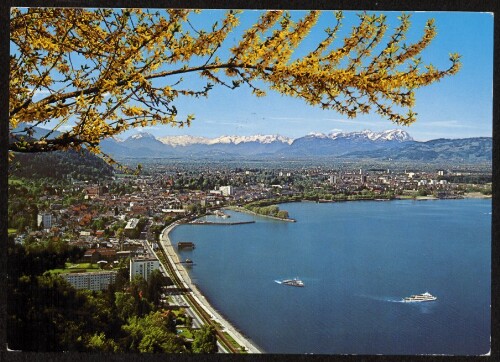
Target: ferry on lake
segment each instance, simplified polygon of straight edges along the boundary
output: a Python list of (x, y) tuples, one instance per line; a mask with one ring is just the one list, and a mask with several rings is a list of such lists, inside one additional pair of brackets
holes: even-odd
[(415, 295), (411, 295), (410, 297), (406, 297), (401, 301), (406, 302), (419, 302), (434, 301), (438, 298), (428, 293), (430, 292), (424, 292), (426, 293)]
[(281, 281), (281, 285), (282, 284), (290, 286), (299, 287), (304, 287), (304, 285), (303, 281), (302, 281), (297, 278), (293, 278), (295, 279), (288, 279)]

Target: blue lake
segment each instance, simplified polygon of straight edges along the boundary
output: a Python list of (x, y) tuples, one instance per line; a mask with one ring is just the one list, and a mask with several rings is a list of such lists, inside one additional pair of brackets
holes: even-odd
[[(474, 355), (488, 353), (490, 345), (491, 243), (491, 200), (465, 199), (464, 200), (404, 201), (379, 202), (375, 201), (320, 204), (312, 203), (294, 203), (279, 205), (298, 221), (290, 223), (229, 211), (231, 218), (224, 221), (256, 220), (254, 224), (225, 226), (203, 225), (181, 225), (171, 233), (172, 242), (194, 241), (197, 249), (179, 252), (182, 259), (190, 258), (197, 264), (189, 270), (191, 277), (214, 307), (267, 353), (362, 354), (433, 354)], [(438, 297), (437, 301), (422, 303), (402, 303), (401, 298), (426, 291)], [(305, 284), (304, 289), (281, 285), (274, 281), (298, 276)], [(208, 216), (209, 220), (223, 221), (215, 216)]]

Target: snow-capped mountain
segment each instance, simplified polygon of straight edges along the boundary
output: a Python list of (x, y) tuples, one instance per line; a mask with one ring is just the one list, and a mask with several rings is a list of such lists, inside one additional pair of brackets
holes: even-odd
[(164, 157), (195, 158), (236, 158), (247, 157), (270, 158), (344, 157), (349, 158), (369, 158), (414, 159), (420, 157), (427, 160), (442, 159), (453, 153), (449, 147), (453, 144), (455, 148), (459, 147), (461, 151), (459, 158), (464, 159), (469, 151), (474, 152), (473, 160), (483, 159), (488, 160), (492, 158), (488, 153), (491, 148), (491, 138), (484, 138), (473, 141), (478, 144), (471, 148), (476, 143), (471, 143), (466, 140), (458, 140), (454, 143), (450, 142), (417, 142), (405, 130), (397, 129), (378, 132), (367, 130), (356, 132), (335, 131), (328, 134), (320, 133), (312, 133), (303, 137), (293, 139), (279, 135), (227, 136), (213, 138), (186, 136), (172, 136), (157, 138), (151, 134), (143, 132), (131, 136), (124, 140), (106, 139), (101, 144), (103, 151), (115, 157), (136, 158)]
[[(337, 157), (345, 159), (359, 159), (428, 162), (442, 161), (451, 162), (492, 162), (492, 137), (479, 137), (460, 139), (439, 139), (422, 142), (415, 141), (408, 133), (402, 130), (391, 130), (380, 132), (365, 131), (349, 132), (335, 131), (328, 134), (314, 133), (293, 140), (279, 135), (223, 136), (216, 138), (181, 136), (164, 137), (157, 139), (154, 135), (144, 132), (135, 134), (125, 139), (114, 137), (103, 140), (100, 144), (102, 151), (117, 159), (134, 158), (219, 158), (241, 158), (250, 157), (260, 159), (326, 157), (330, 159)], [(38, 138), (46, 134), (50, 130), (34, 127), (34, 137)], [(25, 126), (20, 126), (13, 132), (21, 132)], [(10, 135), (9, 142), (14, 142), (14, 136)], [(54, 136), (60, 135), (56, 130)]]
[(204, 137), (200, 137), (185, 135), (178, 136), (167, 136), (158, 138), (159, 141), (167, 145), (174, 147), (183, 147), (192, 145), (197, 144), (210, 144), (211, 139)]
[(151, 140), (156, 140), (156, 137), (153, 135), (147, 132), (140, 132), (138, 133), (133, 135), (128, 138), (128, 140), (138, 140), (142, 139)]
[(335, 131), (327, 135), (322, 133), (313, 133), (301, 138), (295, 139), (286, 153), (281, 156), (285, 157), (289, 155), (298, 157), (304, 155), (333, 156), (341, 156), (353, 152), (360, 152), (371, 151), (384, 148), (394, 148), (413, 141), (412, 137), (404, 130), (397, 129), (378, 132), (367, 130), (356, 132), (349, 132)]
[(274, 142), (277, 142), (291, 144), (293, 141), (293, 139), (286, 137), (278, 135), (254, 135), (252, 136), (223, 136), (215, 139), (213, 144), (218, 143), (231, 143), (236, 144), (254, 142), (264, 144), (270, 144)]
[(357, 132), (347, 132), (337, 131), (330, 133), (327, 135), (323, 133), (311, 133), (305, 137), (311, 138), (326, 139), (336, 140), (337, 139), (364, 139), (374, 141), (399, 141), (397, 142), (413, 141), (413, 138), (404, 130), (397, 129), (395, 130), (388, 130), (380, 132), (375, 132), (368, 130)]
[(313, 156), (318, 155), (337, 156), (359, 151), (369, 151), (382, 148), (393, 147), (405, 142), (412, 141), (411, 135), (402, 130), (392, 130), (380, 132), (364, 131), (358, 132), (348, 132), (336, 131), (327, 135), (322, 133), (312, 133), (306, 136), (295, 139), (279, 135), (254, 135), (248, 136), (226, 135), (215, 138), (200, 137), (184, 135), (180, 136), (169, 136), (157, 138), (151, 134), (144, 131), (133, 135), (124, 140), (107, 140), (102, 143), (103, 150), (108, 153), (122, 156), (145, 157), (180, 156), (211, 156), (215, 157), (261, 156)]
[(163, 143), (174, 147), (178, 147), (194, 145), (205, 145), (228, 144), (233, 144), (237, 145), (243, 143), (254, 142), (262, 144), (270, 144), (274, 142), (286, 143), (290, 145), (293, 141), (293, 139), (278, 135), (264, 135), (242, 136), (222, 136), (215, 138), (198, 137), (182, 135), (183, 136), (170, 136), (158, 138), (159, 141)]
[(396, 141), (400, 142), (413, 141), (413, 138), (404, 130), (397, 129), (395, 130), (388, 130), (380, 132), (372, 132), (368, 130), (361, 132), (365, 134), (370, 139), (376, 141), (376, 140), (391, 141)]

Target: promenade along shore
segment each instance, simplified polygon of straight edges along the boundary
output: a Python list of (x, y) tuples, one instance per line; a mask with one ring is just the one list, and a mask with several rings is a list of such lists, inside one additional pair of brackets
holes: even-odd
[(161, 244), (165, 251), (167, 257), (174, 271), (183, 284), (182, 287), (186, 288), (201, 308), (203, 308), (211, 317), (211, 319), (222, 326), (224, 332), (227, 332), (237, 343), (245, 348), (248, 353), (262, 353), (263, 351), (244, 336), (212, 307), (190, 278), (188, 273), (182, 264), (178, 256), (170, 239), (169, 234), (179, 223), (176, 222), (164, 229), (160, 239)]

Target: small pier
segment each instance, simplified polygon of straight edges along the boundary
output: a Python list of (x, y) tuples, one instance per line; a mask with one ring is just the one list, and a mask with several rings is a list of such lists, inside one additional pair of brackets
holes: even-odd
[(177, 245), (178, 250), (183, 249), (195, 249), (195, 244), (193, 242), (181, 241), (183, 242), (178, 242)]
[(223, 222), (203, 221), (196, 221), (196, 220), (189, 223), (192, 225), (225, 225), (229, 226), (234, 225), (251, 224), (256, 222), (254, 220), (250, 221), (229, 222)]

